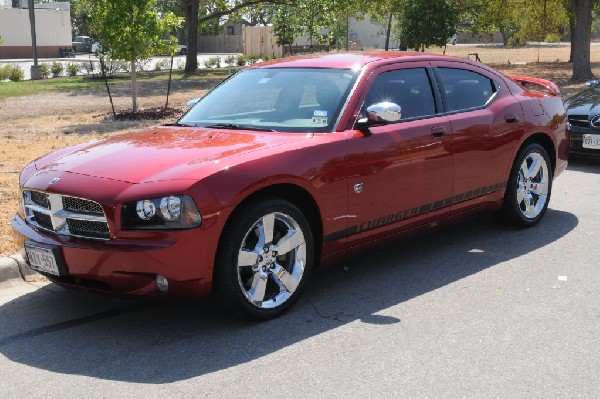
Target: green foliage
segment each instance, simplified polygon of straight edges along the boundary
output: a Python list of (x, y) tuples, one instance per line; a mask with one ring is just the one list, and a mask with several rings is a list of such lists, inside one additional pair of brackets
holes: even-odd
[(251, 54), (247, 56), (247, 63), (250, 65), (252, 65), (256, 63), (260, 60), (260, 56), (256, 54)]
[(171, 63), (170, 59), (161, 59), (156, 62), (154, 66), (154, 70), (158, 71), (161, 70), (165, 70), (170, 69), (170, 65)]
[(163, 35), (167, 34), (177, 28), (183, 20), (170, 13), (159, 14), (156, 8), (156, 0), (81, 0), (81, 5), (89, 14), (91, 22), (89, 28), (91, 34), (98, 38), (104, 47), (110, 49), (110, 58), (128, 62), (131, 66), (132, 96), (132, 108), (134, 113), (138, 111), (136, 74), (136, 63), (146, 59), (155, 54), (174, 54), (177, 49), (177, 39), (171, 35), (170, 40), (164, 40)]
[(49, 78), (50, 74), (50, 64), (46, 63), (42, 63), (40, 64), (39, 64), (43, 80)]
[(24, 77), (24, 72), (22, 68), (17, 65), (11, 64), (4, 64), (0, 69), (0, 81), (9, 80), (14, 82), (18, 82), (23, 81)]
[(237, 62), (237, 59), (238, 57), (234, 55), (229, 55), (225, 57), (223, 61), (229, 67), (235, 66)]
[(455, 34), (458, 25), (459, 11), (456, 0), (407, 0), (404, 4), (404, 8), (399, 20), (402, 31), (402, 39), (409, 48), (420, 49), (431, 46), (445, 46), (447, 38)]
[(5, 40), (1, 37), (3, 36), (0, 36), (0, 43), (1, 45), (4, 41)]
[(78, 63), (68, 63), (66, 66), (66, 71), (69, 76), (76, 76), (81, 68), (81, 65)]
[(50, 67), (50, 71), (52, 72), (53, 77), (58, 77), (62, 75), (64, 70), (64, 67), (62, 63), (57, 61), (56, 61), (52, 63)]
[(236, 62), (237, 66), (246, 66), (247, 62), (248, 62), (247, 57), (246, 57), (242, 55), (240, 56), (238, 56)]
[(213, 56), (215, 57), (210, 57), (205, 60), (204, 63), (205, 67), (208, 68), (216, 68), (220, 67), (220, 64), (221, 60), (219, 56)]

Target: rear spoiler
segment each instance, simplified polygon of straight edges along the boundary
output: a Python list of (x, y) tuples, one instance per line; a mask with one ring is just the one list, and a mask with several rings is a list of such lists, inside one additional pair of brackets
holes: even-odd
[(529, 89), (531, 85), (538, 86), (535, 89), (539, 90), (540, 88), (543, 90), (548, 92), (553, 95), (557, 96), (560, 94), (560, 90), (556, 84), (548, 80), (539, 78), (534, 78), (525, 76), (511, 75), (509, 78), (517, 82), (525, 87)]

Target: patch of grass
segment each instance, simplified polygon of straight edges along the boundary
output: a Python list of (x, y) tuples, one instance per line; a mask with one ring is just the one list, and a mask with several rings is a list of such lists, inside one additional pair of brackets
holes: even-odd
[[(13, 97), (55, 92), (84, 91), (98, 89), (104, 85), (104, 81), (98, 78), (94, 79), (88, 77), (74, 76), (33, 81), (11, 82), (0, 82), (0, 99)], [(189, 80), (222, 79), (231, 73), (235, 72), (237, 68), (217, 68), (209, 70), (200, 70), (196, 73), (191, 75), (185, 75), (181, 70), (173, 70), (172, 80), (184, 79)], [(168, 80), (169, 71), (153, 71), (141, 72), (138, 76), (138, 80), (153, 82), (154, 81), (159, 82)], [(126, 73), (118, 73), (109, 79), (109, 85), (122, 84), (130, 84), (130, 75)]]

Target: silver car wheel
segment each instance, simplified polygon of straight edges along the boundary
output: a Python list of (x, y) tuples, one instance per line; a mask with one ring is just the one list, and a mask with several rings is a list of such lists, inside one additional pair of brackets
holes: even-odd
[(523, 217), (527, 219), (535, 219), (545, 208), (546, 202), (548, 201), (549, 181), (548, 165), (544, 157), (539, 153), (535, 152), (531, 152), (524, 159), (520, 167), (518, 175), (518, 183), (516, 197), (518, 207)]
[(265, 215), (255, 222), (245, 235), (238, 253), (237, 262), (237, 274), (239, 286), (246, 300), (252, 305), (260, 309), (270, 309), (280, 306), (291, 298), (302, 280), (306, 263), (306, 243), (304, 234), (298, 222), (289, 215), (279, 212), (274, 212)]

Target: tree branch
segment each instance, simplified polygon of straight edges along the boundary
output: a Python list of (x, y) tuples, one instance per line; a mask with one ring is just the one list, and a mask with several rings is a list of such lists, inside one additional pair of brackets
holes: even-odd
[(204, 17), (199, 18), (198, 23), (201, 24), (205, 22), (225, 16), (235, 12), (241, 9), (260, 4), (286, 5), (294, 5), (294, 2), (290, 0), (249, 0), (239, 4), (232, 8), (227, 10), (218, 11)]

